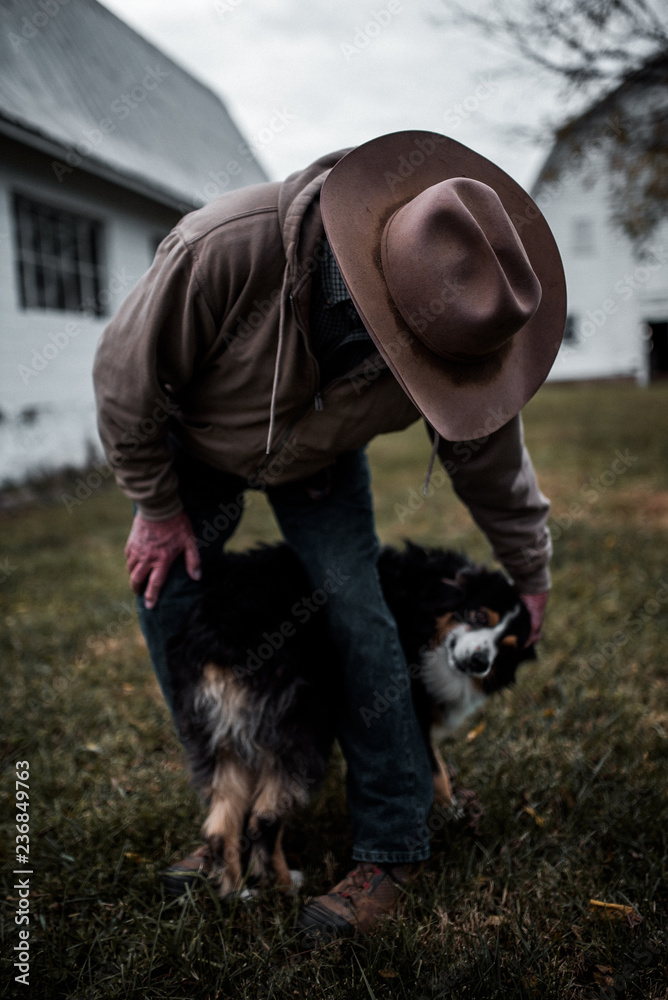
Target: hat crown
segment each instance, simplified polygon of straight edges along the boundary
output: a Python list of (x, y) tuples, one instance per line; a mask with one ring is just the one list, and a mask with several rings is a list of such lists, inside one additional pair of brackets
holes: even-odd
[(514, 226), (495, 191), (483, 182), (464, 177), (445, 179), (427, 188), (394, 212), (385, 225), (381, 241), (382, 268), (389, 293), (407, 325), (426, 347), (444, 359), (457, 362), (478, 361), (499, 351), (534, 315), (541, 301), (541, 287)]

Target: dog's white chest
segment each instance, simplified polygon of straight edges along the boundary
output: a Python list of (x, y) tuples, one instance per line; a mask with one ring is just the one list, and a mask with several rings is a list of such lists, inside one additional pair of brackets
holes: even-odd
[(451, 735), (467, 717), (475, 711), (485, 700), (485, 695), (470, 676), (463, 673), (453, 666), (446, 645), (443, 643), (436, 648), (427, 652), (422, 660), (422, 671), (423, 681), (428, 692), (438, 705), (443, 714), (442, 724), (434, 729), (434, 735)]

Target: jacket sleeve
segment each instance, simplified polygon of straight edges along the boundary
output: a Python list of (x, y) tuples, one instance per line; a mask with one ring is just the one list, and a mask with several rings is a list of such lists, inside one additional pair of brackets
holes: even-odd
[(550, 586), (548, 565), (552, 549), (547, 522), (550, 504), (539, 488), (529, 454), (524, 444), (522, 421), (520, 414), (486, 438), (463, 442), (439, 441), (439, 456), (458, 496), (468, 508), (474, 520), (489, 539), (495, 555), (523, 593), (538, 593), (548, 590)]
[(148, 520), (165, 520), (182, 510), (167, 437), (169, 417), (176, 411), (174, 396), (191, 381), (198, 362), (215, 337), (216, 323), (199, 285), (195, 261), (176, 230), (161, 243), (151, 267), (130, 294), (103, 333), (96, 355), (93, 374), (96, 394), (99, 432), (108, 461), (122, 490), (137, 504), (140, 513)]

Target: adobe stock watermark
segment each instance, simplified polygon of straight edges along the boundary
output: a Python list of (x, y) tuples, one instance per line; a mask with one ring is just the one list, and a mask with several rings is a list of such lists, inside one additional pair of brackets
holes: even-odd
[(623, 129), (619, 118), (607, 119), (598, 135), (587, 144), (587, 154), (581, 149), (572, 150), (567, 159), (568, 165), (558, 170), (558, 179), (543, 182), (535, 202), (527, 196), (524, 212), (514, 211), (509, 215), (517, 231), (520, 236), (523, 229), (542, 217), (542, 209), (546, 208), (553, 201), (561, 195), (568, 182), (580, 174), (585, 169), (610, 138), (622, 135)]
[[(217, 170), (210, 170), (207, 174), (208, 179), (202, 188), (193, 188), (193, 197), (204, 203), (222, 195), (228, 191), (234, 179), (242, 174), (245, 165), (252, 163), (256, 153), (260, 152), (292, 123), (298, 120), (298, 116), (284, 108), (274, 108), (266, 125), (261, 128), (246, 142), (239, 143), (235, 149), (236, 156), (229, 159)], [(191, 211), (191, 206), (183, 203), (181, 207), (185, 211)]]
[(237, 319), (234, 329), (225, 331), (222, 338), (228, 352), (233, 355), (239, 353), (243, 347), (247, 345), (255, 333), (263, 327), (272, 316), (277, 316), (280, 307), (282, 288), (275, 288), (263, 299), (256, 298), (251, 305), (250, 311), (245, 315)]
[(665, 940), (660, 944), (656, 941), (640, 941), (635, 945), (630, 959), (624, 962), (618, 971), (612, 971), (611, 980), (608, 985), (597, 985), (590, 994), (591, 1000), (618, 1000), (626, 996), (629, 988), (633, 989), (635, 995), (643, 995), (635, 992), (645, 984), (648, 971), (655, 968), (660, 970), (665, 956)]
[(582, 673), (583, 679), (590, 679), (602, 668), (611, 663), (618, 653), (655, 618), (668, 603), (668, 582), (660, 577), (658, 589), (649, 597), (644, 600), (641, 606), (626, 614), (620, 622), (620, 628), (603, 641), (596, 644), (595, 651), (588, 659), (586, 668)]
[[(52, 361), (65, 351), (81, 332), (83, 327), (83, 320), (71, 320), (59, 331), (51, 333), (40, 348), (32, 348), (29, 363), (16, 365), (17, 371), (24, 385), (28, 383), (47, 368)], [(115, 268), (107, 285), (94, 296), (88, 296), (82, 301), (80, 313), (96, 316), (98, 306), (109, 306), (115, 296), (119, 295), (132, 281), (132, 277), (125, 268)]]
[(392, 22), (397, 14), (403, 11), (402, 0), (390, 0), (386, 5), (377, 10), (373, 10), (365, 23), (356, 25), (355, 32), (351, 42), (341, 43), (340, 48), (347, 62), (361, 54), (372, 44)]
[[(271, 322), (277, 316), (280, 308), (283, 289), (282, 284), (269, 291), (262, 299), (256, 297), (251, 304), (249, 310), (235, 319), (233, 327), (224, 331), (222, 338), (227, 350), (232, 354), (238, 354), (248, 345), (252, 343), (252, 338), (267, 322)], [(325, 241), (321, 240), (312, 255), (304, 261), (302, 272), (312, 275), (326, 257)]]
[(625, 131), (621, 118), (617, 115), (606, 119), (597, 133), (593, 135), (581, 146), (577, 146), (570, 151), (563, 166), (555, 168), (556, 178), (543, 181), (537, 196), (537, 202), (543, 208), (562, 195), (565, 186), (586, 168), (592, 165), (595, 158), (600, 154), (611, 139), (619, 139), (624, 137)]
[(90, 497), (111, 476), (129, 460), (143, 444), (153, 440), (158, 430), (178, 409), (177, 405), (166, 399), (158, 399), (150, 412), (136, 424), (124, 431), (120, 438), (119, 445), (111, 456), (110, 462), (97, 465), (89, 472), (78, 477), (75, 481), (72, 492), (62, 492), (60, 498), (70, 514)]
[(452, 805), (446, 806), (435, 803), (426, 822), (417, 828), (412, 836), (404, 836), (404, 846), (407, 851), (419, 850), (429, 843), (433, 834), (440, 831), (457, 816), (462, 815), (454, 799)]
[(217, 540), (234, 524), (239, 521), (243, 512), (249, 505), (246, 492), (240, 491), (235, 498), (228, 502), (219, 502), (218, 507), (218, 513), (209, 520), (205, 521), (196, 539), (198, 550), (206, 549)]
[[(434, 468), (427, 484), (418, 492), (413, 486), (409, 489), (404, 503), (397, 503), (393, 505), (393, 511), (398, 521), (402, 524), (420, 510), (431, 497), (449, 481), (449, 477), (446, 470), (442, 464)], [(445, 465), (454, 468), (451, 463), (446, 461)]]
[[(280, 310), (283, 288), (282, 284), (270, 290), (264, 298), (254, 298), (248, 311), (241, 316), (237, 317), (233, 328), (225, 331), (222, 338), (227, 350), (232, 354), (238, 353), (252, 341), (253, 335), (259, 331), (265, 324), (276, 320)], [(308, 274), (313, 275), (327, 255), (324, 240), (321, 240), (312, 255), (304, 261), (302, 271)], [(289, 304), (293, 304), (291, 296)]]
[(0, 584), (4, 583), (20, 568), (12, 563), (9, 557), (5, 557), (0, 562)]
[(41, 697), (45, 704), (51, 704), (64, 695), (70, 686), (81, 678), (81, 671), (91, 667), (94, 660), (107, 654), (110, 641), (120, 638), (137, 620), (137, 610), (133, 601), (121, 601), (117, 614), (107, 624), (86, 637), (82, 651), (77, 654), (72, 661), (65, 663), (54, 678), (43, 685)]
[(398, 700), (409, 690), (412, 681), (420, 679), (423, 674), (422, 660), (429, 650), (429, 644), (424, 644), (418, 651), (417, 661), (408, 665), (406, 671), (390, 676), (386, 687), (381, 691), (374, 690), (372, 705), (361, 706), (358, 710), (361, 718), (367, 729), (371, 727), (373, 721), (378, 719), (388, 711), (392, 704)]
[(383, 177), (392, 195), (399, 193), (401, 186), (405, 180), (409, 178), (425, 163), (426, 159), (437, 151), (442, 143), (447, 142), (447, 138), (436, 135), (431, 136), (417, 136), (413, 141), (413, 148), (407, 153), (402, 153), (398, 158), (392, 170), (385, 171)]
[(113, 476), (113, 471), (108, 464), (102, 463), (84, 475), (77, 477), (72, 488), (72, 493), (62, 493), (60, 498), (69, 514), (93, 495), (96, 490), (107, 480)]
[(561, 348), (560, 356), (566, 358), (577, 352), (582, 343), (596, 334), (606, 326), (609, 317), (619, 312), (620, 302), (627, 302), (648, 284), (653, 274), (668, 262), (668, 253), (663, 246), (652, 245), (643, 248), (644, 262), (625, 274), (613, 285), (615, 297), (608, 297), (601, 304), (599, 308), (587, 310), (584, 320), (580, 323), (577, 332), (577, 345), (566, 344)]
[(22, 17), (20, 33), (9, 31), (8, 36), (11, 45), (15, 52), (22, 52), (22, 47), (28, 44), (59, 14), (61, 9), (68, 4), (70, 0), (38, 0), (38, 10), (29, 15)]
[[(134, 602), (124, 601), (120, 605), (120, 611), (112, 621), (102, 628), (88, 636), (85, 644), (87, 652), (78, 655), (75, 660), (76, 668), (81, 669), (90, 665), (90, 657), (99, 658), (106, 653), (109, 642), (118, 638), (126, 631), (128, 627), (136, 622), (138, 618), (137, 608)], [(65, 678), (65, 687), (69, 682), (73, 677)], [(63, 689), (62, 682), (60, 687), (54, 683), (56, 690)]]
[(394, 505), (393, 509), (398, 520), (402, 523), (423, 507), (425, 502), (430, 498), (449, 481), (487, 444), (495, 430), (499, 430), (511, 420), (513, 415), (505, 412), (502, 408), (490, 407), (484, 424), (479, 427), (471, 439), (447, 443), (447, 452), (443, 452), (444, 442), (439, 446), (439, 465), (434, 467), (428, 481), (424, 484), (420, 494), (413, 486), (408, 489), (405, 503)]
[(448, 108), (444, 114), (444, 122), (448, 129), (455, 130), (460, 127), (463, 123), (477, 113), (481, 105), (485, 102), (499, 90), (499, 84), (490, 79), (485, 79), (468, 95)]
[(215, 0), (214, 5), (214, 10), (219, 16), (223, 17), (237, 9), (246, 1), (244, 0)]
[(262, 668), (263, 664), (272, 658), (275, 652), (282, 648), (286, 641), (294, 637), (300, 624), (305, 624), (328, 602), (331, 595), (337, 593), (351, 577), (339, 570), (328, 569), (321, 586), (314, 589), (310, 595), (304, 596), (292, 605), (290, 612), (292, 617), (282, 622), (276, 631), (262, 633), (263, 642), (254, 650), (247, 648), (245, 665), (235, 664), (233, 668), (234, 676), (238, 679), (243, 680)]
[[(614, 458), (609, 467), (597, 476), (590, 476), (586, 483), (581, 486), (579, 492), (590, 508), (617, 483), (620, 477), (625, 475), (639, 460), (638, 456), (632, 455), (628, 449), (623, 452), (617, 449)], [(573, 523), (587, 514), (588, 507), (578, 501), (574, 501), (569, 504), (566, 512), (554, 515), (549, 521), (550, 533), (553, 541), (559, 540), (564, 532), (571, 528)]]
[(64, 161), (53, 160), (51, 164), (53, 171), (60, 184), (65, 176), (70, 174), (101, 147), (107, 136), (116, 132), (119, 122), (128, 118), (162, 83), (172, 72), (155, 65), (145, 67), (146, 72), (142, 80), (118, 96), (109, 106), (109, 112), (112, 117), (106, 116), (98, 120), (95, 126), (82, 129), (78, 140), (70, 151), (65, 156)]

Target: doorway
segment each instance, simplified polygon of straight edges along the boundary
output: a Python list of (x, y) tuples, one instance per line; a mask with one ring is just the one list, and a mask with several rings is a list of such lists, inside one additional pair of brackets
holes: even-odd
[(659, 322), (648, 322), (649, 333), (649, 375), (651, 381), (668, 379), (668, 320)]

